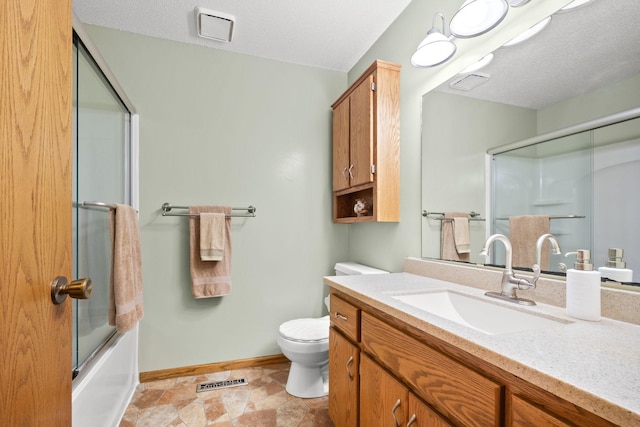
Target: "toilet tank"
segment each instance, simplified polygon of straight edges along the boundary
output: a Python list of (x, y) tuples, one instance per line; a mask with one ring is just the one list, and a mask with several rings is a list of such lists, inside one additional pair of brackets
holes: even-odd
[(337, 276), (344, 275), (350, 275), (373, 274), (382, 274), (389, 272), (382, 270), (371, 267), (365, 265), (352, 262), (340, 262), (335, 264), (335, 272)]

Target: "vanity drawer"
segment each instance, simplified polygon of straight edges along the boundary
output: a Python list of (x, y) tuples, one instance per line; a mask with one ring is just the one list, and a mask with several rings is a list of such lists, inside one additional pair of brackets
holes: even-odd
[(360, 309), (347, 302), (333, 294), (330, 295), (330, 319), (331, 325), (335, 327), (355, 342), (360, 342)]
[(502, 386), (440, 352), (384, 323), (367, 313), (362, 313), (362, 326), (361, 337), (364, 351), (373, 356), (412, 388), (415, 393), (451, 420), (466, 426), (499, 426), (502, 412)]

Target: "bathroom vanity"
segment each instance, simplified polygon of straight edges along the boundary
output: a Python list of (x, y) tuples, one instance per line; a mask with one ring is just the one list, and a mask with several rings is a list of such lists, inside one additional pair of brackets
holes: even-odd
[[(390, 275), (327, 277), (324, 282), (330, 286), (331, 304), (329, 409), (331, 418), (338, 427), (387, 425), (410, 426), (520, 426), (524, 425), (587, 426), (640, 425), (640, 399), (635, 395), (640, 385), (639, 358), (640, 326), (605, 318), (600, 322), (587, 322), (568, 317), (563, 308), (540, 303), (532, 308), (523, 308), (511, 303), (492, 300), (484, 296), (484, 290), (409, 273), (398, 273)], [(420, 307), (420, 298), (444, 295), (468, 300), (472, 312), (490, 311), (476, 319), (466, 321), (449, 313), (433, 314), (427, 306)], [(507, 309), (498, 315), (493, 331), (480, 324), (492, 315)], [(499, 286), (499, 281), (488, 285)]]

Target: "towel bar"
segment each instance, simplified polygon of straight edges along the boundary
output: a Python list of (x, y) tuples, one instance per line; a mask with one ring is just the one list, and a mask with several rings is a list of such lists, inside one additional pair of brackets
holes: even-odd
[(82, 202), (74, 202), (74, 207), (93, 207), (106, 208), (111, 210), (115, 210), (116, 209), (116, 205), (102, 202), (90, 201), (84, 201)]
[[(115, 211), (116, 209), (116, 204), (112, 204), (103, 202), (91, 201), (84, 201), (82, 202), (73, 202), (73, 207), (92, 208), (104, 208)], [(135, 212), (138, 212), (137, 208)]]
[[(162, 208), (162, 216), (199, 216), (199, 214), (181, 213), (170, 213), (172, 209), (189, 209), (189, 206), (173, 206), (169, 203), (164, 203), (161, 208)], [(246, 211), (246, 213), (232, 213), (231, 215), (227, 215), (227, 217), (254, 217), (257, 215), (255, 213), (257, 209), (251, 205), (245, 208), (233, 207), (232, 206), (231, 210), (239, 210)]]
[[(548, 219), (582, 219), (586, 217), (583, 215), (552, 215), (548, 217), (550, 218)], [(497, 218), (494, 219), (498, 220), (508, 220), (511, 218), (507, 217), (501, 217)]]
[[(430, 218), (443, 221), (450, 221), (450, 219), (445, 219), (444, 217), (445, 213), (441, 212), (431, 212), (424, 210), (422, 212), (422, 216), (426, 218)], [(469, 220), (472, 221), (485, 221), (485, 219), (483, 218), (479, 218), (481, 214), (474, 211), (472, 211), (468, 214), (469, 216)], [(438, 217), (433, 217), (433, 215), (438, 215)]]

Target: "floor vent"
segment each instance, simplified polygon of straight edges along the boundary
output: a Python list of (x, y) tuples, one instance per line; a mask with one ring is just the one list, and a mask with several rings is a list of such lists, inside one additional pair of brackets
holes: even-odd
[(245, 385), (249, 384), (247, 378), (238, 378), (240, 379), (226, 380), (206, 383), (202, 383), (197, 386), (197, 392), (203, 392), (232, 387)]

